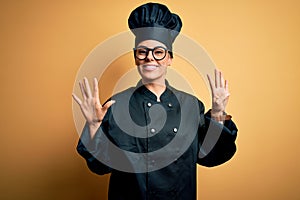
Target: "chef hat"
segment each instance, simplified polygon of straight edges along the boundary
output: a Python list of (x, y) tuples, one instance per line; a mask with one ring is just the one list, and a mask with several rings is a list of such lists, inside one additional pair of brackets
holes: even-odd
[(171, 13), (169, 9), (164, 5), (157, 3), (148, 3), (138, 7), (132, 11), (128, 19), (128, 23), (129, 27), (135, 36), (135, 47), (141, 42), (145, 40), (156, 40), (166, 45), (167, 49), (172, 52), (172, 44), (179, 33), (181, 29), (182, 25), (181, 19), (177, 14)]

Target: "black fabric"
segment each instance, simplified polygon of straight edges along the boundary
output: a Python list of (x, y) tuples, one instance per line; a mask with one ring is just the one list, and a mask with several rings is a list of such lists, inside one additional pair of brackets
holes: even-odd
[[(147, 127), (149, 122), (148, 109), (148, 103), (155, 104), (161, 104), (166, 110), (168, 120), (162, 130), (153, 137), (149, 138), (135, 138), (122, 132), (116, 125), (110, 108), (102, 122), (101, 126), (98, 130), (102, 129), (109, 139), (120, 147), (128, 151), (132, 151), (140, 153), (154, 151), (170, 142), (174, 137), (173, 127), (180, 127), (180, 106), (177, 101), (183, 102), (190, 98), (196, 99), (199, 105), (199, 109), (200, 123), (195, 128), (197, 131), (196, 136), (186, 151), (177, 159), (169, 165), (161, 169), (155, 171), (143, 173), (130, 173), (116, 170), (103, 164), (96, 158), (97, 154), (105, 152), (105, 146), (96, 146), (101, 142), (99, 138), (99, 130), (92, 141), (89, 136), (89, 128), (85, 126), (77, 147), (79, 153), (86, 161), (90, 170), (99, 175), (111, 173), (109, 189), (109, 199), (112, 200), (176, 200), (196, 200), (196, 167), (197, 163), (201, 165), (210, 167), (222, 164), (230, 159), (236, 152), (235, 140), (237, 135), (237, 129), (233, 121), (227, 121), (224, 126), (211, 119), (208, 113), (204, 115), (204, 105), (194, 97), (186, 93), (176, 90), (167, 84), (167, 88), (158, 102), (156, 96), (144, 86), (137, 85), (133, 94), (129, 106), (131, 116), (136, 123)], [(214, 148), (203, 158), (199, 158), (199, 153), (209, 125), (222, 130), (221, 135)], [(186, 125), (189, 126), (195, 126), (188, 123), (198, 116), (191, 116)], [(87, 148), (90, 144), (93, 150)], [(138, 163), (131, 163), (134, 166)]]
[(129, 27), (136, 37), (135, 40), (135, 46), (142, 41), (151, 39), (156, 40), (161, 42), (167, 46), (168, 50), (172, 51), (172, 44), (179, 33), (182, 26), (182, 22), (179, 16), (173, 13), (171, 13), (169, 9), (164, 5), (156, 3), (149, 3), (142, 5), (137, 8), (133, 10), (129, 17), (128, 22)]

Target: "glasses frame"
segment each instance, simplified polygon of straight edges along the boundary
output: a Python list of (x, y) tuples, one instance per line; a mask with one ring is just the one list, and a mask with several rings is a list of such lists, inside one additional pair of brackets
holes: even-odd
[[(163, 60), (166, 56), (169, 51), (170, 54), (170, 51), (166, 48), (162, 46), (157, 46), (153, 48), (149, 48), (145, 46), (139, 46), (135, 48), (133, 48), (134, 53), (134, 57), (139, 60), (145, 60), (148, 56), (149, 55), (149, 51), (153, 52), (152, 53), (153, 58), (157, 61)], [(155, 57), (154, 52), (156, 49), (160, 48), (161, 48), (165, 50), (165, 54), (162, 58), (158, 59)], [(136, 56), (136, 53), (139, 48), (142, 48), (146, 50), (146, 53), (145, 58), (141, 59)]]

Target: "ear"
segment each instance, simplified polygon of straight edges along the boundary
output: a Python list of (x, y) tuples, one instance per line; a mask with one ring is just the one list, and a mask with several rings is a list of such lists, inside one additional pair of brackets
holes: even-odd
[(173, 60), (169, 54), (167, 61), (167, 66), (171, 66), (172, 64), (172, 60)]

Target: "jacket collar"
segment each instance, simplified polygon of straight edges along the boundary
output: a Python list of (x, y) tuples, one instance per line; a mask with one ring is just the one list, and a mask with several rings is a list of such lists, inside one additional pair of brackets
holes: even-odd
[[(157, 98), (155, 94), (153, 93), (148, 89), (147, 88), (142, 82), (142, 80), (141, 80), (137, 83), (136, 87), (136, 91), (137, 91), (142, 94), (146, 95), (146, 96), (155, 101), (157, 101)], [(162, 94), (160, 97), (160, 99), (162, 102), (167, 101), (168, 101), (168, 100), (173, 93), (171, 90), (172, 90), (172, 87), (170, 86), (168, 81), (166, 80), (165, 79), (166, 89)]]

